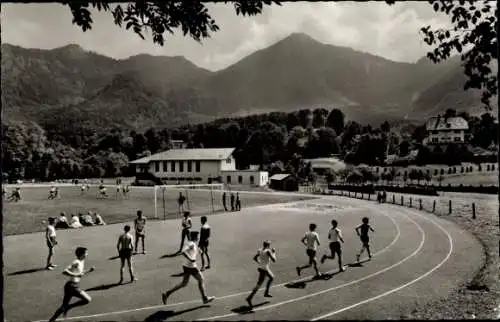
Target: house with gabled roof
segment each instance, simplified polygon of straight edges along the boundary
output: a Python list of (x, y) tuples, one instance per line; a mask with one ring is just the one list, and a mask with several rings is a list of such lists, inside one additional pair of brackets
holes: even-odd
[(429, 146), (446, 145), (451, 143), (460, 144), (466, 143), (469, 129), (468, 121), (461, 117), (450, 117), (446, 118), (443, 116), (437, 116), (429, 119), (426, 124), (426, 133), (427, 135), (424, 141), (424, 144)]

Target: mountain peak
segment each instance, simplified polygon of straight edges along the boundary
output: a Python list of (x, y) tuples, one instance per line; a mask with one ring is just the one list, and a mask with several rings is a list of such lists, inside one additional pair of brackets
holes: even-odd
[(318, 41), (311, 36), (305, 33), (299, 32), (294, 32), (289, 35), (278, 42), (291, 42), (296, 43), (313, 42), (318, 44), (322, 44), (322, 43)]

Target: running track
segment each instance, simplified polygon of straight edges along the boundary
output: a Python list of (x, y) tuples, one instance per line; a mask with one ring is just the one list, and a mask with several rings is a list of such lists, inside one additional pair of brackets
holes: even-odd
[[(412, 209), (340, 197), (325, 197), (320, 199), (297, 202), (302, 210), (289, 204), (256, 207), (239, 213), (216, 215), (208, 218), (213, 227), (226, 223), (235, 223), (229, 228), (236, 233), (224, 239), (238, 248), (236, 237), (248, 232), (248, 227), (267, 221), (267, 226), (282, 227), (294, 232), (287, 242), (278, 247), (278, 261), (272, 267), (277, 279), (272, 291), (273, 299), (262, 298), (262, 289), (254, 299), (254, 304), (264, 304), (254, 308), (253, 312), (242, 312), (244, 299), (255, 282), (255, 265), (247, 258), (243, 265), (239, 257), (235, 263), (205, 273), (209, 292), (218, 298), (207, 307), (202, 304), (194, 281), (185, 289), (172, 296), (167, 307), (160, 304), (160, 292), (178, 282), (178, 278), (169, 277), (172, 271), (160, 276), (156, 273), (149, 275), (139, 272), (140, 280), (135, 284), (90, 293), (94, 299), (92, 303), (69, 313), (67, 320), (90, 321), (227, 320), (266, 320), (377, 319), (398, 318), (416, 305), (444, 297), (459, 283), (473, 275), (482, 262), (481, 247), (475, 238), (452, 223)], [(308, 276), (297, 278), (294, 267), (303, 264), (306, 259), (298, 241), (307, 228), (307, 223), (313, 220), (323, 227), (319, 234), (324, 242), (321, 249), (326, 249), (326, 233), (329, 221), (334, 216), (340, 221), (346, 242), (343, 248), (345, 264), (351, 263), (360, 245), (349, 230), (359, 224), (361, 216), (368, 216), (373, 220), (376, 231), (372, 238), (375, 255), (371, 262), (364, 263), (362, 267), (348, 267), (346, 272), (332, 276), (329, 280), (312, 281)], [(39, 272), (51, 280), (54, 298), (42, 298), (38, 309), (31, 313), (28, 305), (19, 305), (37, 277), (30, 276), (31, 281), (24, 281), (22, 275), (6, 277), (6, 299), (4, 306), (7, 320), (46, 319), (57, 307), (64, 279), (54, 276), (56, 272)], [(24, 261), (15, 256), (28, 252), (27, 248), (41, 238), (40, 233), (8, 237), (5, 241), (6, 273), (17, 270)], [(162, 222), (148, 230), (150, 234), (176, 231), (178, 222)], [(90, 228), (96, 239), (105, 234), (100, 229), (109, 230), (113, 239), (123, 225)], [(61, 240), (78, 238), (77, 234), (84, 234), (81, 230), (60, 232)], [(158, 256), (148, 254), (138, 259), (136, 267), (144, 263), (146, 256), (149, 263), (158, 261)], [(246, 242), (248, 250), (244, 257), (251, 257), (259, 244)], [(333, 203), (341, 205), (345, 210), (313, 208)], [(141, 283), (147, 284), (136, 300), (130, 296)], [(292, 281), (305, 281), (304, 288), (287, 288)], [(214, 249), (215, 256), (220, 263), (229, 254), (226, 249), (220, 254)], [(167, 259), (161, 261), (173, 261), (171, 270), (180, 271), (179, 260)], [(336, 261), (325, 265), (332, 273), (337, 271)], [(69, 251), (60, 255), (66, 262), (72, 258)], [(260, 241), (263, 236), (244, 236), (245, 240), (252, 238)], [(111, 274), (116, 279), (116, 261)], [(156, 247), (156, 241), (150, 241), (151, 248)], [(97, 280), (102, 281), (111, 276), (102, 276)], [(115, 245), (108, 245), (111, 252)], [(312, 274), (306, 270), (303, 275)], [(242, 285), (235, 289), (234, 284)], [(163, 239), (158, 245), (165, 244)]]

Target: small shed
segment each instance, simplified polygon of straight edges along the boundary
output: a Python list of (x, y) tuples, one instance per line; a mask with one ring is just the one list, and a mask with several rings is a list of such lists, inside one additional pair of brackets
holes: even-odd
[(286, 191), (298, 191), (299, 189), (298, 179), (293, 175), (291, 174), (274, 174), (270, 179), (270, 188), (277, 190)]

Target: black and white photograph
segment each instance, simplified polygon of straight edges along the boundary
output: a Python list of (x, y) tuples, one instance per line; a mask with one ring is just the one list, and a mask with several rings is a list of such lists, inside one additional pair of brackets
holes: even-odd
[(442, 320), (500, 319), (500, 174), (498, 86), (498, 0), (361, 1), (285, 1), (263, 0), (211, 1), (140, 1), (124, 2), (70, 1), (0, 3), (1, 67), (1, 120), (3, 316), (4, 322), (89, 321), (195, 321)]

